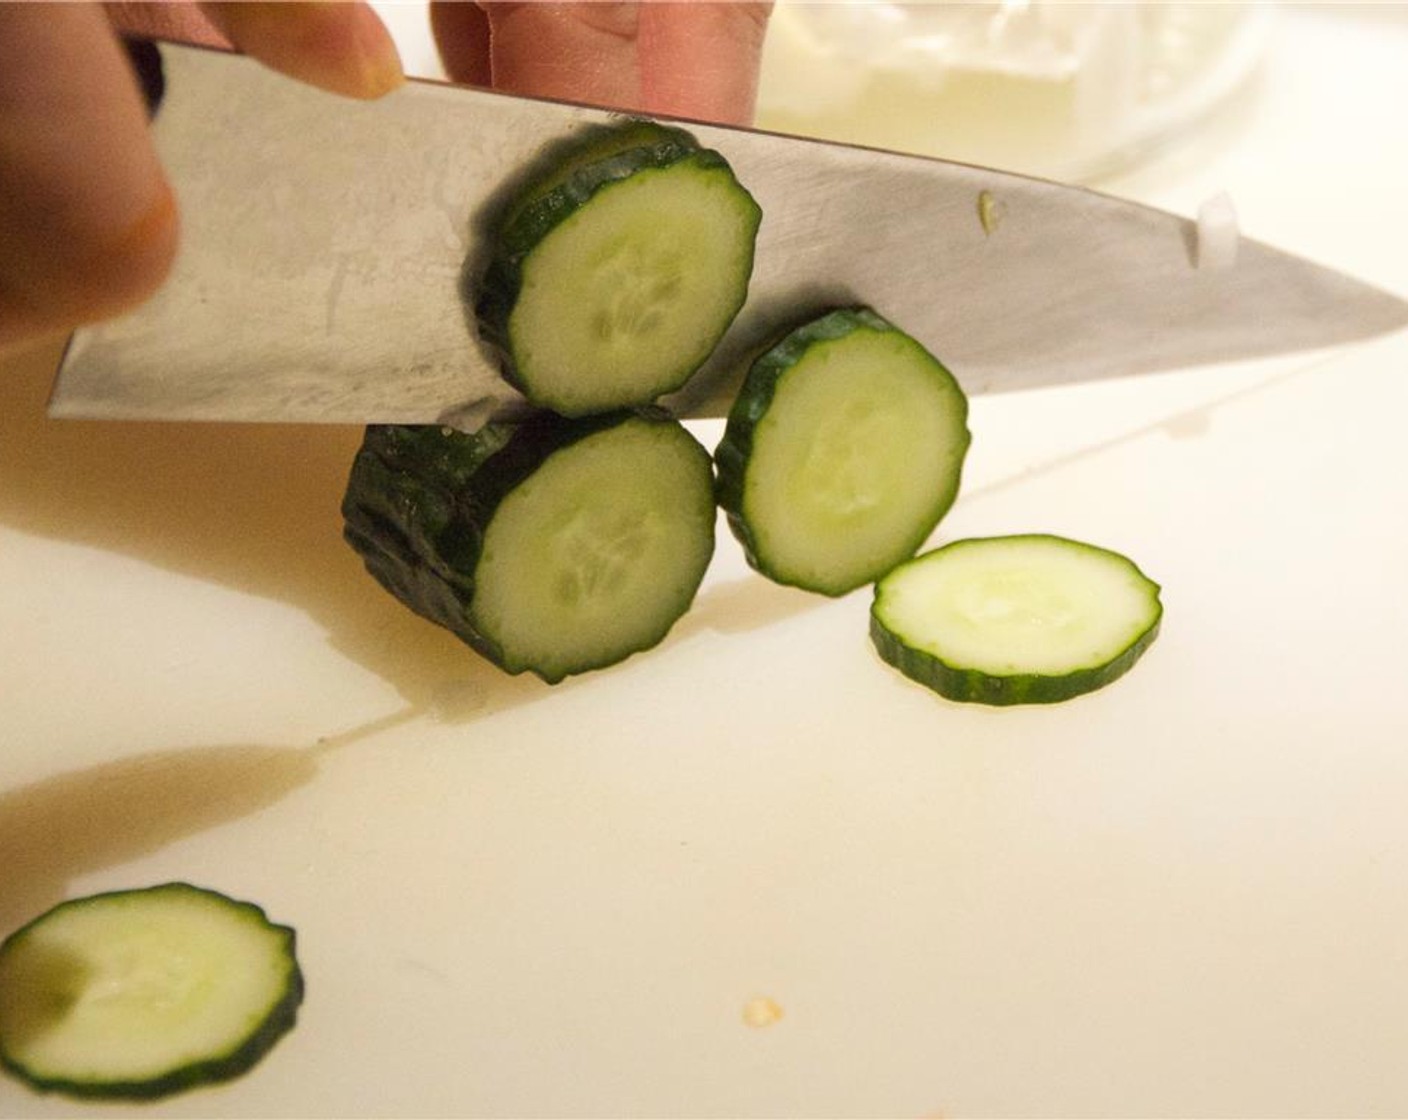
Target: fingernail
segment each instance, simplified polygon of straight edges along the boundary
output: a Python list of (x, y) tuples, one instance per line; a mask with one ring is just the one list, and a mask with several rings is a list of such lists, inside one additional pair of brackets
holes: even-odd
[(394, 41), (375, 11), (368, 7), (357, 7), (355, 34), (362, 60), (364, 88), (368, 97), (379, 97), (400, 87), (406, 80), (402, 61)]
[(332, 92), (365, 99), (379, 97), (401, 85), (406, 79), (396, 45), (374, 10), (364, 3), (317, 2), (271, 3), (259, 2), (208, 3), (205, 9), (238, 49), (276, 70)]

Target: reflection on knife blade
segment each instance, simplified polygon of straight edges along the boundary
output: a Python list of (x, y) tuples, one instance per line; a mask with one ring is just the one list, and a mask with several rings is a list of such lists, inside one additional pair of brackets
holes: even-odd
[[(185, 243), (167, 288), (136, 313), (76, 334), (59, 375), (51, 410), (61, 416), (340, 422), (431, 422), (519, 399), (467, 335), (457, 283), (478, 215), (502, 182), (552, 140), (613, 118), (603, 111), (418, 81), (379, 103), (346, 102), (288, 81), (239, 56), (166, 46), (167, 94), (154, 133), (184, 206)], [(946, 360), (970, 394), (1172, 369), (1354, 341), (1406, 325), (1408, 303), (1368, 285), (1244, 238), (1229, 269), (1195, 269), (1195, 224), (1183, 218), (1090, 191), (964, 165), (734, 128), (690, 125), (701, 144), (720, 151), (764, 211), (747, 303), (699, 377), (667, 403), (688, 415), (723, 415), (744, 360), (789, 308), (869, 302)], [(984, 192), (1002, 205), (999, 223), (972, 220)], [(326, 308), (336, 287), (336, 330), (327, 329)]]

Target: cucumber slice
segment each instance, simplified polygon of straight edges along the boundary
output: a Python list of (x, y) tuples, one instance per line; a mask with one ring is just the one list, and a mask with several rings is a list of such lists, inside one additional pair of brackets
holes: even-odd
[(499, 353), (504, 374), (533, 404), (572, 417), (647, 404), (681, 387), (706, 359), (746, 300), (761, 212), (751, 195), (739, 184), (725, 159), (680, 130), (637, 121), (592, 137), (523, 193), (502, 221), (476, 306), (482, 337)]
[(867, 308), (837, 309), (796, 329), (754, 362), (733, 407), (716, 453), (719, 501), (752, 566), (775, 581), (835, 596), (871, 582), (916, 552), (954, 502), (969, 441), (966, 398), (949, 371), (919, 343)]
[(368, 430), (352, 472), (343, 506), (346, 538), (378, 580), (410, 608), (449, 629), (510, 674), (530, 670), (550, 683), (616, 662), (659, 643), (692, 602), (713, 553), (715, 520), (710, 455), (683, 426), (660, 411), (652, 410), (569, 420), (546, 412), (517, 425), (492, 425), (472, 435), (435, 427), (375, 427)]
[(244, 1073), (292, 1026), (304, 991), (292, 929), (270, 922), (260, 907), (181, 882), (109, 893), (62, 903), (9, 936), (0, 946), (0, 1063), (35, 1088), (88, 1097), (153, 1097)]
[(1156, 638), (1162, 614), (1160, 588), (1127, 558), (1105, 549), (1053, 535), (1033, 534), (958, 540), (900, 565), (877, 583), (871, 614), (871, 635), (879, 655), (906, 675), (952, 700), (1001, 705), (1057, 703), (1103, 687), (1127, 672)]

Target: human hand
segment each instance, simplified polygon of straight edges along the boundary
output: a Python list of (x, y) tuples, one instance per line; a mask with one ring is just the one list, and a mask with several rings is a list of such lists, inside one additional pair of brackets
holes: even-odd
[[(145, 108), (114, 30), (236, 48), (295, 78), (350, 96), (376, 97), (400, 85), (402, 74), (394, 43), (366, 3), (209, 3), (195, 4), (0, 4), (0, 348), (117, 314), (152, 295), (170, 269), (178, 238), (177, 206), (149, 139)], [(623, 109), (733, 122), (751, 118), (769, 3), (648, 0), (643, 3), (434, 3), (430, 11), (437, 43), (451, 79), (527, 94), (590, 102)]]
[(146, 111), (114, 27), (239, 49), (288, 74), (339, 93), (372, 98), (400, 84), (403, 75), (393, 42), (374, 12), (364, 4), (274, 3), (133, 4), (0, 3), (0, 348), (115, 314), (147, 298), (163, 280), (174, 256), (178, 233), (177, 206), (149, 139)]
[(744, 125), (752, 120), (766, 26), (772, 3), (747, 0), (646, 0), (640, 3), (596, 2), (491, 2), (478, 4), (437, 0), (431, 5), (431, 22), (442, 59), (452, 80), (523, 94), (591, 103), (626, 110)]

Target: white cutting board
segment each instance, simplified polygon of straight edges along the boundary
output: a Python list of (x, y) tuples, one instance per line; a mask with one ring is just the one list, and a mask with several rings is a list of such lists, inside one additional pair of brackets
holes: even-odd
[[(993, 711), (947, 703), (894, 674), (869, 649), (865, 592), (835, 602), (772, 586), (748, 571), (726, 530), (698, 605), (660, 650), (554, 688), (499, 674), (380, 592), (339, 538), (338, 500), (359, 432), (345, 428), (49, 423), (41, 413), (55, 349), (38, 348), (0, 368), (0, 932), (67, 896), (181, 878), (254, 900), (297, 929), (309, 990), (297, 1029), (243, 1080), (140, 1107), (82, 1105), (0, 1080), (0, 1116), (750, 1116), (1401, 1115), (1408, 1111), (1408, 648), (1407, 335), (1342, 352), (974, 402), (966, 490), (935, 538), (1031, 530), (1066, 533), (1127, 552), (1165, 587), (1165, 631), (1133, 673), (1103, 692), (1053, 708)], [(1338, 82), (1312, 95), (1281, 85), (1203, 160), (1125, 180), (1127, 193), (1190, 207), (1206, 189), (1231, 188), (1249, 231), (1408, 293), (1408, 157), (1396, 107), (1408, 103), (1400, 24), (1297, 13), (1272, 60), (1298, 74), (1325, 53)], [(1396, 100), (1337, 122), (1327, 92), (1368, 83)]]

